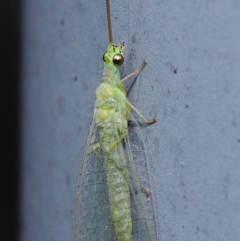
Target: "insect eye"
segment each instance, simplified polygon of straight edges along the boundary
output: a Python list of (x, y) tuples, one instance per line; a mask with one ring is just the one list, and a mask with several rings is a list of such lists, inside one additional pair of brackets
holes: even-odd
[(117, 54), (113, 56), (113, 63), (119, 66), (122, 65), (123, 61), (124, 63), (124, 58), (121, 54)]
[(103, 55), (103, 60), (105, 63), (105, 59), (106, 51)]

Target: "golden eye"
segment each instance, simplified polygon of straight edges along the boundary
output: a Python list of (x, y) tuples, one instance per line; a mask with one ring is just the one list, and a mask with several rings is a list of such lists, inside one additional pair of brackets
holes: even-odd
[(113, 56), (113, 62), (114, 64), (119, 66), (122, 65), (123, 61), (124, 63), (124, 58), (121, 54), (117, 54)]

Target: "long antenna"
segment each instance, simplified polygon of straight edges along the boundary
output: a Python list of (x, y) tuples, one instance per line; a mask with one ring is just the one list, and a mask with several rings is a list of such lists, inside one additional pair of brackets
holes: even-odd
[(106, 0), (106, 7), (107, 19), (108, 29), (109, 43), (113, 43), (112, 29), (111, 20), (110, 4), (110, 1), (108, 0)]

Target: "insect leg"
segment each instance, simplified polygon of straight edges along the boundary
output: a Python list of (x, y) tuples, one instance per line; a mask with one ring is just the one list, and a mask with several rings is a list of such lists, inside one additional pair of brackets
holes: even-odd
[(115, 148), (117, 144), (123, 140), (124, 136), (123, 134), (122, 137), (121, 135), (119, 139), (117, 139), (111, 143), (110, 144), (110, 150), (114, 148), (114, 146)]
[[(122, 83), (123, 82), (132, 76), (136, 75), (146, 66), (147, 62), (146, 63), (145, 59), (139, 68), (135, 70), (131, 73), (125, 77), (120, 81)], [(154, 117), (153, 119), (147, 120), (133, 105), (129, 102), (128, 102), (131, 107), (147, 124), (152, 124), (156, 122), (156, 118)]]
[(144, 117), (130, 102), (128, 102), (132, 110), (133, 110), (148, 124), (152, 124), (156, 122), (156, 118), (155, 117), (149, 120)]
[(144, 60), (140, 67), (138, 68), (128, 75), (121, 80), (119, 81), (122, 83), (126, 80), (132, 76), (136, 75), (146, 66), (147, 62)]
[(139, 183), (143, 193), (147, 196), (145, 197), (149, 197), (151, 195), (151, 191), (142, 184), (143, 183), (139, 181)]
[(97, 149), (99, 149), (101, 147), (100, 142), (98, 142), (94, 144), (92, 148), (92, 150), (94, 153), (99, 159), (99, 160), (103, 160), (102, 159), (98, 152), (97, 153)]

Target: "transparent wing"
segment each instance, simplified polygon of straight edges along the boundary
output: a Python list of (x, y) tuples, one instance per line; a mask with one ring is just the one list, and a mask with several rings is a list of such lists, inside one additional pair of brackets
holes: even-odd
[(128, 163), (128, 171), (131, 182), (130, 186), (131, 204), (131, 209), (133, 228), (133, 241), (158, 241), (159, 239), (156, 224), (156, 215), (154, 203), (155, 199), (154, 192), (152, 188), (149, 169), (148, 164), (147, 154), (143, 137), (142, 133), (138, 124), (132, 116), (132, 123), (129, 129), (129, 133), (125, 141), (126, 145), (125, 150), (125, 155), (127, 159)]
[[(75, 228), (74, 232), (76, 241), (117, 241), (111, 217), (106, 174), (104, 167), (104, 157), (98, 144), (98, 134), (94, 120), (90, 130), (80, 174), (77, 191), (75, 214)], [(152, 193), (146, 154), (143, 138), (139, 127), (136, 123), (135, 126), (130, 128), (129, 134), (120, 145), (124, 146), (124, 156), (121, 158), (126, 158), (127, 164), (127, 169), (126, 173), (129, 182), (131, 205), (131, 212), (133, 228), (133, 241), (155, 241), (159, 240), (157, 235), (155, 211), (154, 208), (154, 198)], [(148, 189), (152, 194), (147, 195)]]
[(90, 241), (107, 240), (105, 241), (117, 240), (114, 234), (110, 212), (109, 202), (108, 195), (108, 190), (106, 178), (106, 174), (104, 168), (103, 161), (104, 159), (102, 154), (100, 148), (97, 147), (98, 143), (98, 135), (97, 131), (96, 126), (93, 119), (88, 139), (85, 149), (84, 158), (82, 163), (77, 189), (74, 226), (74, 235), (76, 241)]

